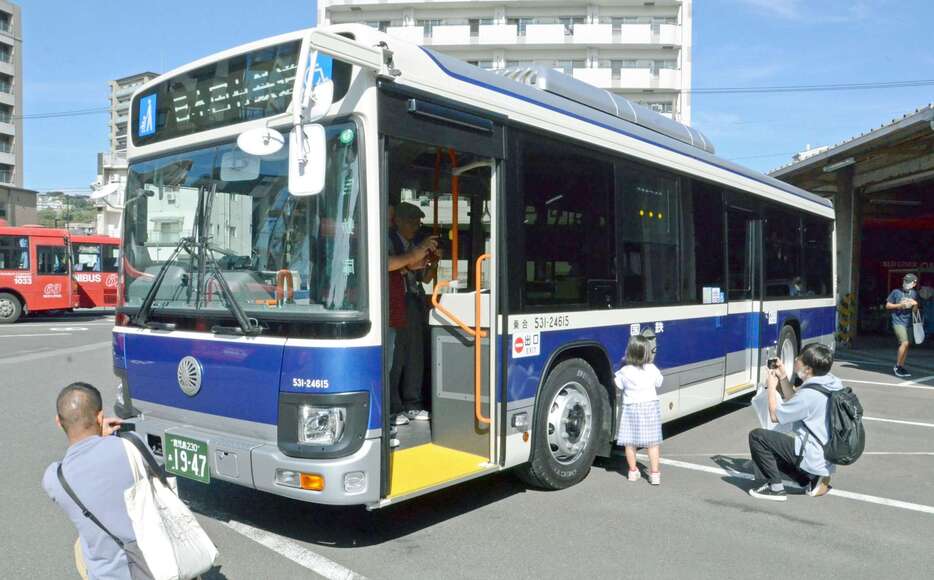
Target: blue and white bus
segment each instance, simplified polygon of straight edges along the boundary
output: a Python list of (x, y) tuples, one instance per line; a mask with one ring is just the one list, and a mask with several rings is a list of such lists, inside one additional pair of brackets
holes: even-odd
[[(133, 96), (114, 368), (120, 380), (116, 407), (175, 473), (207, 483), (221, 480), (309, 502), (379, 507), (510, 468), (530, 484), (558, 490), (584, 479), (596, 455), (610, 454), (617, 421), (613, 377), (630, 335), (654, 333), (664, 381), (660, 394), (665, 422), (754, 391), (768, 356), (782, 356), (787, 366), (804, 343), (834, 341), (833, 209), (826, 200), (716, 157), (703, 134), (611, 94), (539, 66), (490, 72), (356, 24), (292, 33), (244, 45), (176, 69), (142, 86)], [(426, 392), (430, 391), (431, 419), (391, 431), (389, 422), (388, 297), (388, 207), (403, 201), (422, 206), (446, 250), (438, 282), (428, 288)]]

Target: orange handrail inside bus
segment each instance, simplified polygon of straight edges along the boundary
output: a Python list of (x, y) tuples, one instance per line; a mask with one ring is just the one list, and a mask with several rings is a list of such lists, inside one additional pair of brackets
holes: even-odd
[(291, 271), (287, 269), (280, 269), (276, 275), (276, 290), (275, 292), (277, 303), (281, 304), (284, 298), (287, 303), (292, 303), (294, 300), (294, 278)]
[(481, 338), (488, 336), (488, 333), (483, 331), (481, 326), (482, 302), (481, 286), (482, 262), (490, 258), (490, 254), (483, 254), (476, 259), (475, 292), (475, 328), (471, 328), (458, 317), (441, 305), (439, 298), (440, 290), (450, 284), (450, 280), (437, 282), (432, 294), (432, 303), (435, 308), (469, 335), (474, 338), (474, 366), (475, 374), (474, 383), (475, 405), (475, 417), (478, 422), (484, 424), (491, 424), (491, 419), (483, 414), (482, 405), (482, 349)]

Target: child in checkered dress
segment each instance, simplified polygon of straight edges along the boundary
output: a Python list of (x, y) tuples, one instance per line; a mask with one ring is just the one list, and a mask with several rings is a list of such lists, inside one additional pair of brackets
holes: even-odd
[(617, 439), (619, 445), (624, 446), (628, 465), (628, 480), (633, 483), (641, 478), (636, 461), (636, 448), (647, 448), (650, 461), (650, 469), (649, 480), (652, 485), (660, 485), (659, 458), (659, 446), (662, 438), (661, 429), (661, 414), (657, 388), (662, 385), (663, 377), (660, 371), (652, 362), (654, 358), (654, 348), (648, 339), (640, 335), (630, 337), (622, 367), (615, 375), (615, 384), (622, 393), (622, 410)]

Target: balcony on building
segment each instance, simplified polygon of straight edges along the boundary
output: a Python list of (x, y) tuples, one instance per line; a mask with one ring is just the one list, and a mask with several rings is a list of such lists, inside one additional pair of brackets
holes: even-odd
[(578, 80), (582, 81), (601, 88), (610, 88), (612, 85), (612, 69), (608, 67), (604, 68), (573, 68), (573, 77)]
[(417, 44), (422, 44), (425, 38), (423, 26), (412, 26), (391, 26), (386, 29), (387, 34), (399, 39)]
[(631, 23), (625, 24), (611, 25), (611, 42), (615, 44), (638, 45), (651, 45), (680, 46), (681, 42), (680, 26), (676, 24)]
[(431, 45), (466, 45), (471, 43), (471, 28), (469, 24), (465, 23), (463, 24), (451, 24), (435, 25), (431, 27), (431, 35), (427, 39)]
[(644, 68), (633, 68), (623, 67), (611, 69), (612, 77), (612, 88), (621, 89), (646, 89), (652, 87), (653, 80), (652, 69), (648, 67)]
[(13, 155), (12, 149), (8, 152), (4, 152), (1, 148), (0, 150), (0, 164), (8, 165), (12, 166), (16, 164), (16, 157), (14, 153)]
[(658, 70), (655, 86), (654, 88), (670, 90), (681, 90), (681, 71), (677, 69), (662, 68)]
[(518, 26), (509, 24), (488, 24), (486, 25), (480, 24), (478, 34), (478, 42), (481, 44), (516, 44), (518, 37)]
[(613, 43), (613, 28), (611, 24), (575, 24), (573, 28), (573, 42), (577, 43), (594, 44), (609, 44)]
[(566, 32), (567, 31), (565, 25), (560, 23), (552, 24), (539, 24), (527, 24), (525, 27), (524, 42), (527, 44), (561, 44), (565, 42)]

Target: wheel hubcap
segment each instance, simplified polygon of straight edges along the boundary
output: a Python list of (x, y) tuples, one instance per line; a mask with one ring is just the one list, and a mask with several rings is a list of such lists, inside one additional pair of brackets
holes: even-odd
[(10, 318), (14, 315), (15, 310), (14, 306), (11, 300), (7, 299), (0, 299), (0, 318)]
[(561, 464), (571, 464), (582, 455), (588, 446), (593, 423), (592, 403), (586, 390), (579, 382), (569, 382), (559, 389), (549, 405), (547, 420), (547, 433), (549, 448), (554, 459)]
[(794, 361), (795, 355), (793, 342), (790, 340), (786, 340), (781, 344), (780, 354), (781, 360), (789, 377), (794, 377)]

